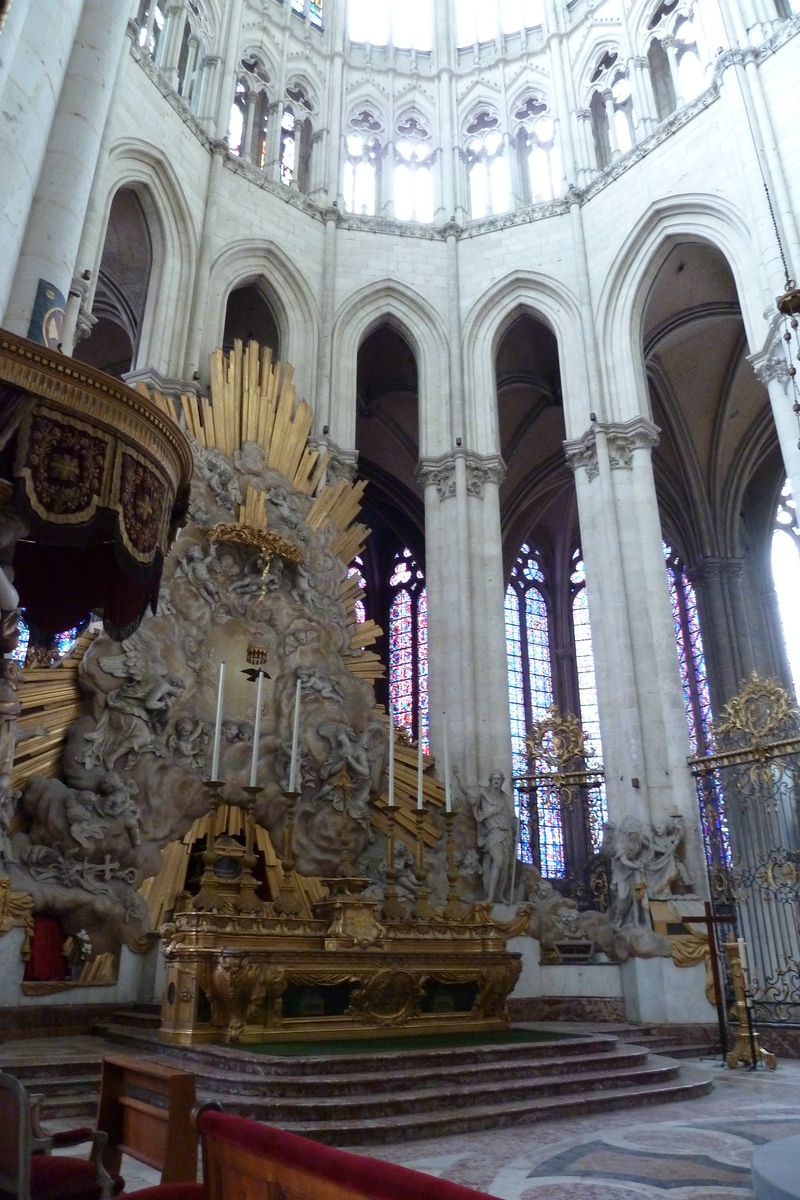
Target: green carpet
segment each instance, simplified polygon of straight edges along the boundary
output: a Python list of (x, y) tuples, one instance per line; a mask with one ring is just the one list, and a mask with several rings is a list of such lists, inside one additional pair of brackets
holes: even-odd
[(327, 1040), (280, 1043), (261, 1043), (238, 1046), (243, 1052), (281, 1056), (339, 1055), (384, 1052), (417, 1051), (541, 1042), (557, 1040), (570, 1035), (559, 1033), (517, 1029), (511, 1029), (506, 1031), (376, 1038)]

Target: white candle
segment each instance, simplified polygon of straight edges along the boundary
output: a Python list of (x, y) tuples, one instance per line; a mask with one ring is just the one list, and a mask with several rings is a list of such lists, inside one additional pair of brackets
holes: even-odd
[(394, 725), (393, 707), (390, 701), (389, 710), (389, 739), (388, 788), (388, 807), (394, 807), (395, 767)]
[(263, 681), (264, 677), (263, 672), (259, 670), (257, 687), (253, 745), (251, 764), (250, 783), (251, 788), (257, 786), (260, 734), (261, 725)]
[(743, 972), (747, 972), (747, 959), (745, 942), (743, 938), (739, 937), (737, 940), (740, 964)]
[(417, 809), (421, 811), (423, 808), (423, 750), (421, 734), (420, 733), (418, 748), (417, 792)]
[(214, 781), (218, 780), (219, 774), (219, 765), (221, 738), (225, 665), (225, 661), (221, 661), (219, 669), (216, 713), (212, 760), (211, 776)]
[(289, 793), (294, 793), (297, 789), (297, 769), (299, 734), (301, 687), (301, 681), (298, 677), (296, 687), (292, 743), (290, 768), (289, 789)]
[(443, 747), (445, 786), (445, 807), (446, 813), (452, 812), (452, 805), (450, 771), (449, 751), (446, 713), (443, 713)]

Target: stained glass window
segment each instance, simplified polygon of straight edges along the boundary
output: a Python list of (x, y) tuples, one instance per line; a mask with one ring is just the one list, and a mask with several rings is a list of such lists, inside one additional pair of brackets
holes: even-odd
[[(362, 592), (366, 593), (366, 581), (363, 574), (363, 560), (357, 555), (348, 571), (348, 577), (357, 577), (358, 581), (358, 585)], [(366, 621), (367, 617), (365, 601), (364, 597), (357, 597), (354, 602), (355, 615), (357, 623), (362, 623)]]
[[(573, 590), (572, 615), (576, 657), (581, 723), (584, 735), (585, 763), (588, 770), (603, 770), (603, 761), (594, 659), (585, 582), (585, 569), (580, 550), (574, 551), (570, 579)], [(608, 819), (605, 784), (588, 789), (590, 828), (593, 852), (598, 853), (603, 840), (603, 827)]]
[[(78, 637), (79, 627), (75, 627), (57, 634), (50, 645), (49, 655), (44, 656), (52, 662), (56, 662), (70, 653), (74, 647)], [(19, 640), (18, 645), (11, 656), (14, 661), (23, 664), (26, 658), (30, 641), (30, 630), (22, 616), (19, 622)]]
[(773, 578), (783, 630), (784, 639), (796, 696), (800, 696), (800, 623), (797, 618), (797, 599), (800, 594), (800, 527), (790, 484), (787, 480), (782, 490), (772, 540), (771, 554)]
[(392, 596), (389, 612), (389, 683), (390, 697), (396, 725), (405, 731), (411, 741), (420, 736), (425, 752), (429, 749), (427, 598), (424, 577), (409, 548), (404, 548), (395, 556), (389, 581)]
[(487, 110), (482, 109), (474, 115), (467, 128), (466, 162), (470, 194), (471, 217), (476, 218), (508, 211), (511, 201), (511, 184), (508, 161), (504, 155), (504, 140), (499, 128), (499, 118)]
[[(505, 598), (505, 625), (512, 735), (512, 762), (514, 775), (523, 775), (527, 769), (526, 736), (529, 725), (543, 718), (553, 702), (548, 606), (542, 587), (546, 580), (538, 555), (524, 543), (512, 570)], [(550, 877), (564, 877), (563, 831), (558, 800), (540, 791), (537, 797), (537, 813), (539, 862), (542, 873)], [(533, 862), (535, 858), (534, 836), (527, 816), (528, 794), (517, 785), (515, 789), (515, 804), (521, 820), (519, 854), (523, 861)]]
[(687, 577), (683, 561), (665, 541), (663, 548), (667, 568), (682, 686), (692, 754), (704, 755), (712, 750), (710, 727), (712, 716), (702, 637), (700, 627), (695, 590)]
[(311, 24), (319, 28), (322, 28), (322, 16), (323, 0), (310, 0), (309, 7), (309, 16)]

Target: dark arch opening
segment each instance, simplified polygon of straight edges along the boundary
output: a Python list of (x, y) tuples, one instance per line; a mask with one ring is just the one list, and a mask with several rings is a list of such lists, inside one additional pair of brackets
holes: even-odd
[(280, 358), (280, 336), (278, 326), (273, 311), (257, 284), (248, 284), (234, 289), (230, 294), (227, 302), (223, 338), (223, 348), (226, 352), (232, 350), (235, 339), (239, 339), (246, 343), (251, 340), (257, 341), (260, 345), (269, 347), (272, 351), (274, 360)]

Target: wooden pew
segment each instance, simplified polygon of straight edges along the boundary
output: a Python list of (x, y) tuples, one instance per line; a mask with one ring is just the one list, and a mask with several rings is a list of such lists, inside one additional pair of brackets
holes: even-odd
[(248, 1119), (200, 1107), (198, 1119), (203, 1155), (204, 1200), (492, 1200), (487, 1194), (387, 1162), (329, 1147)]
[(118, 1173), (122, 1155), (126, 1154), (161, 1172), (161, 1183), (194, 1182), (197, 1177), (197, 1131), (191, 1115), (196, 1102), (194, 1074), (166, 1066), (156, 1061), (122, 1055), (112, 1055), (103, 1057), (97, 1128), (109, 1136), (103, 1159), (104, 1166), (112, 1174)]

